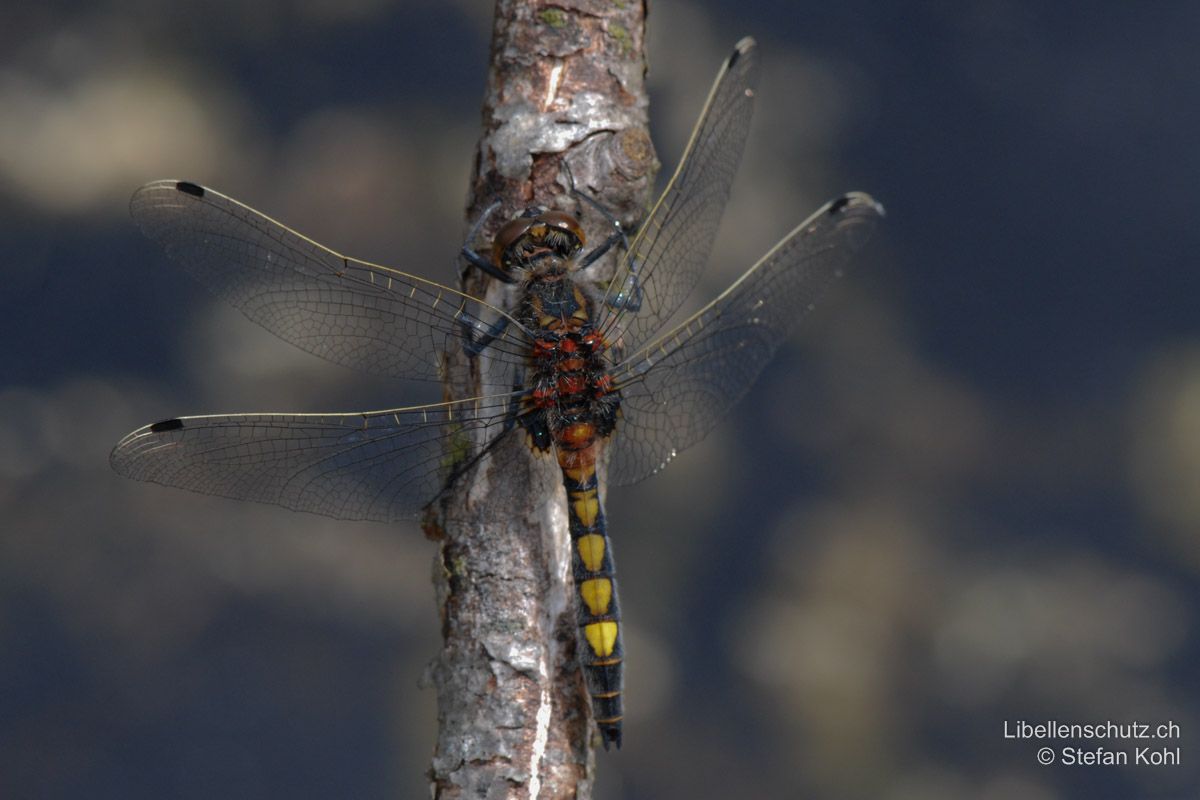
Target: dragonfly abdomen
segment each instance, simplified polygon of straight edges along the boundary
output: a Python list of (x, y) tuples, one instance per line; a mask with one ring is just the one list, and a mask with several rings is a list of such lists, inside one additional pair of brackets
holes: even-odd
[[(568, 441), (558, 442), (557, 455), (567, 495), (569, 527), (572, 543), (572, 569), (576, 594), (580, 662), (593, 707), (594, 716), (606, 748), (615, 743), (619, 749), (621, 742), (623, 671), (623, 649), (620, 633), (620, 615), (614, 566), (605, 517), (599, 498), (595, 462), (598, 446), (594, 438), (581, 448), (572, 448)], [(583, 422), (574, 427), (592, 427)]]

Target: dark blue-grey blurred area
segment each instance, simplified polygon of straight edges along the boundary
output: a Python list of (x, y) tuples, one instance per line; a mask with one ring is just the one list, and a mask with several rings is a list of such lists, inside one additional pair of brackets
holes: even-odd
[[(888, 206), (887, 222), (850, 273), (721, 428), (655, 479), (608, 495), (628, 629), (628, 709), (624, 750), (598, 756), (599, 798), (1181, 798), (1198, 796), (1200, 649), (1200, 201), (1200, 8), (1191, 3), (749, 3), (652, 3), (649, 52), (655, 139), (664, 165), (674, 164), (717, 65), (741, 34), (758, 37), (765, 67), (755, 128), (704, 292), (712, 296), (822, 201), (847, 189), (868, 190)], [(324, 363), (279, 342), (215, 300), (137, 233), (126, 212), (131, 191), (151, 178), (182, 177), (215, 186), (327, 244), (365, 258), (452, 282), (485, 77), (491, 12), (480, 2), (354, 0), (164, 3), (111, 1), (6, 6), (0, 38), (0, 692), (0, 798), (424, 797), (437, 711), (421, 676), (440, 645), (429, 573), (435, 549), (416, 528), (344, 523), (120, 480), (107, 468), (108, 449), (133, 427), (178, 413), (359, 410), (436, 399)], [(1177, 723), (1181, 740), (1028, 741), (1003, 737), (1019, 721)], [(1181, 766), (1039, 766), (1034, 755), (1041, 746), (1182, 748)]]

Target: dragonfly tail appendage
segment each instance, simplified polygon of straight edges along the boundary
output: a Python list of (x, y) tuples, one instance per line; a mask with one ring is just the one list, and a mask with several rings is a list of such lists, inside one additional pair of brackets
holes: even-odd
[(593, 713), (607, 750), (613, 743), (620, 749), (622, 737), (623, 648), (620, 633), (620, 616), (614, 567), (604, 513), (600, 503), (595, 462), (597, 446), (592, 443), (581, 449), (558, 448), (558, 457), (567, 494), (569, 527), (572, 543), (572, 565), (576, 597), (580, 661), (593, 707)]

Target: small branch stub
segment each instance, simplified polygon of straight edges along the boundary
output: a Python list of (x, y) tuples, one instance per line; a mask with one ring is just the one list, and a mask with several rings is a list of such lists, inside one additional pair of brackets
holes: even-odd
[[(430, 774), (435, 798), (589, 798), (593, 781), (594, 747), (588, 700), (576, 661), (565, 497), (557, 469), (532, 457), (496, 456), (462, 477), (426, 521), (427, 532), (442, 543), (435, 572), (442, 618), (444, 648), (431, 673), (438, 692), (439, 734)], [(658, 165), (648, 134), (644, 46), (645, 5), (641, 2), (497, 0), (482, 127), (466, 216), (468, 226), (492, 203), (499, 202), (475, 245), (482, 245), (507, 221), (530, 205), (581, 212), (588, 239), (601, 240), (609, 222), (571, 194), (567, 165), (578, 189), (600, 202), (629, 230), (634, 230), (649, 202)], [(452, 346), (446, 354), (446, 393), (451, 400), (480, 393), (480, 365)], [(463, 273), (463, 289), (496, 305), (504, 306), (503, 288), (473, 268)], [(513, 433), (499, 447), (528, 449), (519, 433)]]

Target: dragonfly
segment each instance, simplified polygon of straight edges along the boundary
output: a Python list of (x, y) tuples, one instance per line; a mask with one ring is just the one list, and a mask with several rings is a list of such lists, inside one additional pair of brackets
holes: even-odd
[[(750, 127), (759, 64), (754, 39), (745, 38), (722, 64), (677, 169), (630, 242), (610, 214), (613, 232), (590, 251), (578, 217), (560, 210), (534, 206), (503, 225), (482, 254), (471, 247), (484, 221), (477, 222), (461, 252), (465, 262), (507, 285), (509, 300), (494, 304), (421, 277), (343, 255), (210, 188), (186, 181), (162, 180), (143, 186), (132, 198), (130, 212), (143, 231), (203, 284), (264, 328), (305, 351), (349, 367), (404, 379), (441, 380), (443, 355), (456, 349), (486, 365), (478, 397), (355, 413), (248, 413), (177, 417), (144, 426), (123, 437), (111, 454), (111, 465), (120, 475), (208, 494), (267, 503), (341, 519), (391, 521), (412, 518), (435, 503), (482, 460), (530, 456), (556, 462), (566, 491), (580, 660), (595, 721), (605, 747), (622, 745), (624, 654), (613, 556), (600, 491), (600, 464), (609, 487), (643, 481), (709, 433), (746, 391), (830, 283), (839, 277), (883, 217), (882, 205), (856, 191), (832, 200), (792, 230), (723, 292), (689, 316), (680, 311), (706, 266)], [(619, 245), (623, 251), (611, 280), (596, 278), (599, 256)], [(513, 436), (523, 436), (525, 447), (499, 447)]]

